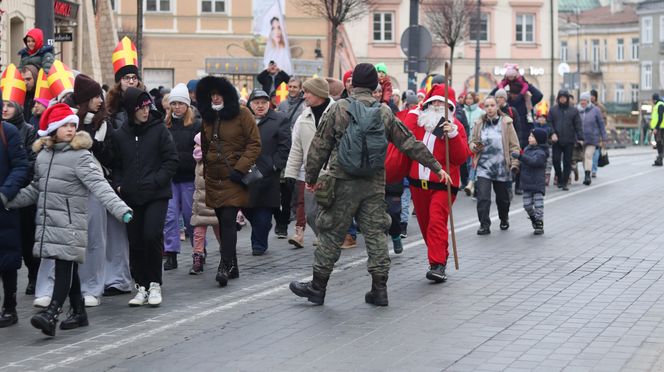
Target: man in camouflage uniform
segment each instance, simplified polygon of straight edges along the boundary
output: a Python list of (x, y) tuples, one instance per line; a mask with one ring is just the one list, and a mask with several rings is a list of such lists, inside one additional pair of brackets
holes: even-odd
[[(308, 153), (305, 179), (308, 189), (316, 190), (319, 173), (324, 164), (328, 161), (328, 175), (335, 177), (334, 201), (329, 208), (320, 208), (316, 221), (319, 231), (319, 244), (315, 251), (313, 269), (313, 280), (309, 282), (292, 282), (289, 287), (293, 293), (319, 305), (323, 304), (328, 280), (340, 255), (340, 245), (344, 239), (348, 227), (354, 217), (362, 230), (365, 239), (368, 257), (368, 270), (372, 277), (372, 287), (365, 297), (365, 302), (379, 306), (387, 306), (388, 302), (386, 285), (390, 263), (385, 233), (390, 223), (390, 217), (386, 212), (384, 197), (385, 185), (385, 170), (378, 171), (370, 178), (361, 178), (350, 176), (342, 170), (338, 163), (338, 144), (350, 122), (348, 111), (349, 101), (344, 99), (336, 102), (330, 107), (328, 113), (322, 118)], [(437, 173), (441, 179), (450, 180), (448, 176), (424, 144), (416, 140), (410, 131), (396, 118), (388, 107), (382, 105), (381, 110), (387, 140), (393, 143), (403, 153)], [(372, 64), (363, 63), (356, 66), (353, 72), (352, 79), (353, 88), (352, 97), (368, 107), (376, 101), (371, 94), (378, 84), (378, 75)]]

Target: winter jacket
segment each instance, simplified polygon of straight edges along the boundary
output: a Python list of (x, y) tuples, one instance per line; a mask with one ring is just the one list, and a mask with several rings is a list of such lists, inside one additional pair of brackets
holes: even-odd
[(250, 207), (261, 207), (278, 208), (280, 205), (280, 189), (279, 180), (281, 170), (285, 168), (289, 155), (291, 144), (291, 134), (290, 125), (286, 116), (273, 110), (269, 110), (265, 117), (260, 120), (258, 124), (261, 144), (261, 151), (256, 163), (257, 167), (263, 175), (263, 179), (256, 182), (249, 186), (250, 198)]
[[(239, 105), (237, 92), (231, 83), (224, 78), (209, 76), (200, 80), (197, 86), (196, 94), (203, 121), (203, 128), (201, 132), (201, 145), (205, 167), (205, 177), (206, 205), (212, 208), (229, 207), (247, 207), (249, 203), (249, 196), (248, 189), (242, 185), (230, 180), (230, 175), (233, 169), (245, 175), (255, 163), (261, 151), (260, 135), (254, 117), (248, 108)], [(225, 106), (218, 112), (211, 108), (211, 100), (210, 95), (213, 90), (221, 93)]]
[(578, 108), (583, 128), (583, 138), (586, 145), (590, 145), (599, 146), (600, 142), (606, 142), (606, 135), (605, 124), (603, 120), (601, 112), (598, 107), (590, 103), (584, 109), (580, 107)]
[[(463, 107), (463, 112), (465, 115), (466, 119), (469, 124), (469, 132), (467, 133), (472, 133), (472, 130), (476, 121), (481, 118), (481, 116), (485, 114), (485, 111), (481, 109), (477, 103), (469, 106), (464, 104)], [(470, 144), (472, 140), (472, 134), (468, 139)]]
[(545, 194), (545, 185), (546, 187), (545, 176), (547, 159), (549, 154), (549, 145), (528, 145), (519, 157), (520, 165), (520, 183), (521, 187), (524, 192), (539, 193)]
[(34, 143), (33, 150), (38, 154), (35, 165), (35, 177), (32, 183), (21, 190), (13, 200), (6, 204), (8, 208), (19, 208), (37, 203), (37, 225), (33, 254), (37, 257), (58, 259), (83, 263), (86, 255), (88, 222), (87, 211), (89, 193), (93, 194), (115, 218), (122, 221), (123, 215), (131, 210), (115, 193), (103, 175), (98, 163), (88, 150), (92, 145), (92, 140), (87, 132), (78, 132), (70, 142), (54, 143), (52, 137), (42, 137)]
[[(115, 130), (110, 126), (106, 120), (102, 121), (98, 129), (92, 122), (93, 113), (87, 113), (83, 121), (79, 123), (77, 131), (84, 131), (89, 134), (93, 141), (90, 151), (102, 166), (102, 170), (107, 179), (110, 178), (111, 171), (114, 165), (114, 136)], [(76, 113), (76, 109), (73, 109)]]
[(379, 85), (381, 85), (382, 91), (381, 101), (379, 102), (389, 104), (391, 103), (391, 98), (393, 94), (393, 90), (391, 81), (389, 77), (385, 76), (385, 77), (379, 79)]
[(171, 135), (175, 143), (179, 160), (177, 171), (171, 182), (177, 183), (182, 182), (193, 182), (195, 178), (195, 171), (196, 163), (192, 155), (194, 147), (194, 136), (201, 131), (201, 125), (200, 120), (196, 120), (190, 125), (185, 128), (183, 119), (172, 117), (171, 126), (169, 129)]
[[(266, 69), (261, 72), (257, 77), (257, 81), (261, 84), (262, 88), (265, 92), (269, 94), (273, 91), (283, 83), (289, 84), (290, 77), (287, 73), (283, 71), (279, 71), (274, 77), (274, 79)], [(198, 100), (200, 105), (200, 98), (199, 100)]]
[(294, 98), (288, 96), (288, 98), (280, 103), (276, 111), (286, 114), (285, 115), (289, 118), (289, 122), (292, 129), (301, 113), (303, 112), (306, 107), (306, 104), (301, 94)]
[(219, 224), (215, 211), (206, 205), (205, 199), (206, 195), (205, 189), (204, 166), (202, 160), (196, 163), (195, 172), (195, 190), (193, 195), (192, 214), (190, 222), (191, 226), (215, 226)]
[(44, 46), (43, 39), (43, 32), (39, 29), (35, 28), (30, 30), (29, 30), (23, 40), (25, 44), (28, 36), (32, 37), (35, 41), (35, 46), (33, 50), (28, 50), (28, 47), (21, 49), (18, 53), (21, 58), (19, 66), (19, 69), (29, 64), (35, 65), (38, 69), (42, 67), (47, 74), (55, 60), (54, 53), (54, 48), (49, 45)]
[[(527, 129), (528, 128), (527, 124), (522, 121), (515, 107), (510, 106), (509, 104), (505, 104), (504, 106), (500, 107), (501, 112), (512, 119), (512, 124), (519, 140), (520, 147), (523, 144), (521, 135), (523, 126), (525, 125)], [(527, 146), (527, 135), (525, 143)]]
[(141, 206), (155, 200), (170, 199), (172, 195), (170, 183), (178, 168), (178, 156), (174, 142), (168, 130), (163, 123), (161, 114), (154, 109), (150, 114), (148, 121), (140, 126), (130, 121), (121, 128), (115, 132), (114, 151), (116, 155), (113, 170), (113, 184), (116, 191), (120, 186), (120, 196), (131, 206)]
[[(24, 145), (18, 129), (6, 122), (1, 122), (4, 140), (0, 142), (0, 197), (4, 203), (8, 200), (12, 200), (28, 180), (29, 166)], [(16, 270), (21, 267), (22, 253), (20, 216), (18, 210), (7, 210), (3, 205), (0, 209), (0, 241), (0, 271)]]
[[(296, 122), (292, 132), (292, 143), (285, 170), (285, 177), (304, 181), (304, 165), (306, 164), (308, 151), (312, 141), (316, 133), (316, 126), (314, 116), (310, 107), (306, 107)], [(324, 116), (334, 102), (331, 98), (329, 103), (325, 109)]]
[[(528, 113), (528, 109), (526, 103), (527, 96), (522, 94), (508, 94), (508, 98), (507, 103), (511, 106), (515, 108), (518, 114), (518, 122), (514, 121), (515, 128), (521, 144), (525, 147), (527, 144), (527, 139), (533, 126), (527, 121)], [(534, 108), (543, 98), (543, 94), (534, 85), (530, 84), (528, 86), (528, 90), (531, 94), (531, 103)], [(490, 95), (494, 95), (498, 88), (496, 87), (491, 91)]]
[[(506, 115), (501, 115), (501, 131), (503, 140), (502, 143), (503, 154), (506, 162), (506, 169), (509, 170), (513, 167), (519, 167), (519, 161), (511, 157), (511, 153), (519, 153), (521, 149), (520, 148), (518, 138), (510, 117)], [(475, 122), (472, 136), (475, 140), (473, 141), (481, 141), (481, 132), (487, 119), (485, 114)], [(473, 165), (476, 169), (479, 161), (481, 152), (473, 156)], [(475, 152), (476, 142), (470, 142), (470, 151)]]
[(17, 128), (24, 147), (29, 165), (28, 173), (28, 177), (25, 182), (21, 187), (27, 186), (33, 180), (34, 165), (37, 155), (36, 153), (32, 151), (32, 145), (38, 138), (36, 129), (31, 125), (23, 121), (23, 117), (21, 116), (7, 120)]
[[(584, 141), (583, 128), (579, 114), (577, 109), (569, 106), (569, 100), (568, 103), (564, 104), (559, 103), (553, 106), (550, 110), (547, 117), (547, 124), (549, 124), (558, 138), (558, 143), (562, 145), (573, 144), (577, 141)], [(560, 91), (556, 99), (558, 103), (561, 96), (565, 96), (569, 97), (566, 91)]]

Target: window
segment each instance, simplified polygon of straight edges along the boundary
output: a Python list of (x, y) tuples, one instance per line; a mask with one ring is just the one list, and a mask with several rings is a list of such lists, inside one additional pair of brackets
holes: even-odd
[(469, 28), (470, 26), (470, 35), (469, 40), (476, 41), (479, 35), (479, 41), (489, 41), (489, 37), (488, 32), (489, 29), (488, 24), (488, 14), (482, 12), (480, 16), (479, 29), (479, 34), (478, 31), (478, 25), (477, 21), (476, 16), (473, 16), (470, 21)]
[(606, 62), (608, 59), (608, 42), (605, 38), (603, 41), (604, 50), (603, 48), (603, 56), (602, 61)]
[(600, 101), (602, 102), (606, 102), (606, 86), (603, 82), (601, 85), (600, 96)]
[(641, 30), (641, 38), (644, 44), (650, 44), (654, 41), (652, 40), (653, 36), (653, 20), (651, 16), (647, 16), (649, 17), (643, 17), (642, 19)]
[(617, 61), (623, 61), (624, 59), (624, 39), (617, 39), (617, 43), (616, 58)]
[(652, 62), (647, 61), (649, 62), (642, 62), (641, 71), (641, 85), (644, 90), (648, 90), (652, 89)]
[(592, 40), (592, 63), (591, 70), (593, 71), (597, 71), (599, 70), (600, 60), (599, 40)]
[(117, 11), (116, 4), (116, 0), (110, 0), (111, 10), (116, 11)]
[(623, 84), (617, 83), (615, 89), (615, 102), (619, 103), (623, 103), (624, 101), (625, 96), (624, 95), (624, 88)]
[(568, 46), (567, 41), (561, 41), (560, 52), (560, 56), (561, 62), (565, 62), (565, 64), (568, 60)]
[(145, 0), (145, 4), (144, 4), (146, 12), (170, 12), (171, 10), (170, 4), (170, 0)]
[(377, 42), (389, 42), (393, 41), (393, 13), (385, 12), (380, 12), (378, 13), (374, 13), (373, 18), (373, 40)]
[(201, 13), (226, 13), (226, 0), (202, 0), (201, 3)]
[(536, 17), (532, 14), (517, 14), (516, 21), (516, 42), (526, 42), (530, 43), (534, 42), (534, 19)]
[(631, 53), (631, 60), (638, 60), (639, 58), (639, 38), (632, 38)]
[(631, 102), (638, 102), (639, 92), (639, 85), (637, 84), (631, 84)]

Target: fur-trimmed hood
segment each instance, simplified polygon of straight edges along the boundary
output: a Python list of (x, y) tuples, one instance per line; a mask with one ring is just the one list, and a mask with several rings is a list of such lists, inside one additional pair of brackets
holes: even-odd
[[(221, 120), (229, 120), (234, 118), (240, 113), (239, 97), (236, 88), (225, 78), (212, 76), (208, 76), (203, 78), (198, 82), (196, 90), (196, 98), (199, 110), (204, 122), (212, 122), (216, 121), (217, 117)], [(223, 99), (224, 108), (217, 112), (211, 108), (211, 92), (216, 91), (222, 95)]]
[[(74, 137), (67, 145), (63, 147), (62, 151), (70, 150), (77, 150), (84, 149), (88, 150), (93, 146), (93, 141), (91, 137), (86, 131), (81, 131), (76, 133)], [(39, 153), (43, 148), (49, 149), (53, 148), (56, 143), (52, 136), (48, 136), (37, 139), (32, 146), (33, 153)]]

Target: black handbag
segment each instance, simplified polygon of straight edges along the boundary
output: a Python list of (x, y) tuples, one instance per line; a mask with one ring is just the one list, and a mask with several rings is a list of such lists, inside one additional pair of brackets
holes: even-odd
[(252, 165), (248, 172), (242, 177), (242, 182), (245, 186), (249, 186), (254, 183), (262, 179), (263, 179), (263, 175), (255, 164), (253, 165)]
[(599, 167), (603, 167), (607, 165), (609, 165), (609, 160), (608, 151), (604, 148), (603, 147), (600, 151), (600, 156), (598, 161), (598, 165)]

